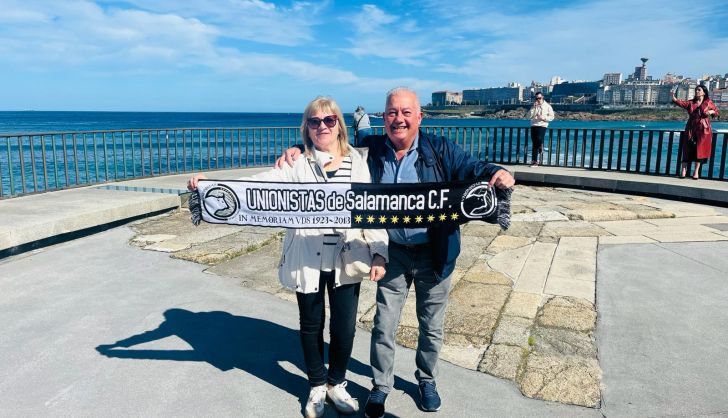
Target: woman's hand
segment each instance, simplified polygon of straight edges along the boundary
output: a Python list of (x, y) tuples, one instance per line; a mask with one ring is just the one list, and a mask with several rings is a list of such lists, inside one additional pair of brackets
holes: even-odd
[(377, 254), (373, 257), (372, 264), (370, 274), (370, 280), (375, 282), (379, 280), (384, 277), (386, 271), (385, 267), (386, 263), (385, 259), (381, 255)]
[(198, 181), (207, 178), (204, 174), (196, 174), (191, 177), (188, 181), (187, 186), (188, 190), (193, 191), (197, 189)]

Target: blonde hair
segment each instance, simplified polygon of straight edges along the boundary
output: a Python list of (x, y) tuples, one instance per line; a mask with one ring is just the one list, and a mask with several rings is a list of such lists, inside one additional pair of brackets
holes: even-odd
[(314, 147), (313, 139), (308, 135), (307, 120), (314, 114), (320, 112), (337, 115), (339, 130), (338, 140), (342, 155), (349, 155), (349, 146), (348, 131), (343, 114), (338, 105), (332, 98), (324, 96), (318, 96), (307, 105), (304, 111), (300, 130), (305, 148), (305, 152), (310, 155)]

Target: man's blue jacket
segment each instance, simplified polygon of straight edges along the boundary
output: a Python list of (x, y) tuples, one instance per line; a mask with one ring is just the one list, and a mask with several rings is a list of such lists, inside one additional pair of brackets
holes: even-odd
[[(459, 146), (446, 138), (429, 134), (419, 130), (419, 136), (418, 159), (415, 164), (420, 183), (477, 180), (483, 178), (489, 178), (502, 167), (476, 159), (468, 154)], [(460, 252), (460, 230), (458, 226), (429, 227), (428, 233), (435, 271), (438, 280), (444, 280), (453, 272), (457, 258)], [(387, 150), (387, 135), (374, 135), (363, 138), (358, 146), (370, 148), (367, 160), (373, 183), (380, 183), (382, 178)]]

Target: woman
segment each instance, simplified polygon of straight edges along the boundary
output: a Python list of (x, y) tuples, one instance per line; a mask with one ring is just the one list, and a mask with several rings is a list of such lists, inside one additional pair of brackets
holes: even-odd
[(701, 165), (706, 162), (711, 155), (712, 141), (712, 130), (710, 118), (719, 115), (718, 110), (714, 103), (709, 99), (707, 88), (703, 85), (698, 85), (695, 90), (695, 95), (693, 99), (688, 101), (678, 99), (675, 95), (675, 91), (672, 92), (672, 102), (688, 111), (689, 117), (684, 131), (680, 136), (683, 149), (680, 178), (685, 178), (687, 174), (687, 169), (690, 162), (695, 162), (695, 167), (692, 178), (695, 180), (699, 180)]
[(549, 122), (553, 121), (555, 115), (552, 106), (545, 101), (542, 92), (536, 92), (534, 99), (534, 103), (527, 114), (527, 118), (530, 119), (531, 128), (532, 152), (531, 167), (537, 167), (539, 163), (539, 158), (543, 150), (543, 144), (546, 130), (548, 126)]
[[(381, 279), (385, 272), (388, 238), (386, 231), (381, 229), (288, 229), (283, 244), (283, 252), (279, 268), (279, 278), (283, 286), (296, 291), (299, 312), (301, 341), (309, 382), (311, 387), (305, 410), (306, 417), (322, 417), (327, 396), (341, 414), (352, 414), (358, 412), (358, 403), (346, 390), (345, 374), (352, 350), (360, 285), (363, 275), (374, 281)], [(319, 97), (308, 104), (303, 115), (301, 133), (305, 147), (304, 158), (299, 158), (292, 167), (287, 165), (249, 178), (254, 180), (288, 182), (371, 182), (365, 155), (349, 145), (343, 114), (333, 98)], [(330, 308), (329, 368), (327, 373), (323, 359), (324, 346), (323, 335), (325, 316), (324, 295), (327, 289)], [(349, 262), (356, 243), (365, 248), (364, 255), (371, 267), (369, 272), (355, 272), (353, 266), (362, 264)], [(204, 175), (195, 175), (189, 180), (188, 188), (195, 189)]]

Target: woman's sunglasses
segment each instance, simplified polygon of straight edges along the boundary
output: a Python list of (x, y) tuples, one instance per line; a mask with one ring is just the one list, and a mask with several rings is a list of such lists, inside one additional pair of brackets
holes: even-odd
[(323, 119), (316, 117), (312, 117), (307, 119), (307, 124), (308, 128), (313, 129), (317, 129), (320, 125), (322, 121), (325, 125), (325, 126), (332, 129), (336, 124), (338, 120), (337, 115), (331, 115), (323, 118)]

